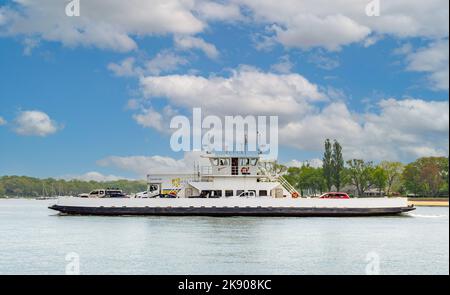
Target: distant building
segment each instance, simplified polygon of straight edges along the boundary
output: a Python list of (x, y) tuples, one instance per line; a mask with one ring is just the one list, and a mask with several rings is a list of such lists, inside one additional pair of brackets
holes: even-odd
[(365, 191), (364, 192), (364, 197), (384, 197), (386, 195), (384, 191), (382, 189), (381, 191), (378, 189), (369, 189)]

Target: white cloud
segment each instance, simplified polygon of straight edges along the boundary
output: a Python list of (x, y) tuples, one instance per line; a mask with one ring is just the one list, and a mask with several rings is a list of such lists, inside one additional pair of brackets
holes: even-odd
[[(407, 70), (419, 72), (424, 72), (429, 74), (428, 78), (431, 84), (431, 87), (440, 90), (449, 90), (449, 42), (447, 38), (446, 40), (437, 41), (424, 48), (421, 48), (414, 52), (403, 51), (407, 53), (407, 61), (408, 63)], [(408, 48), (405, 48), (406, 51)]]
[(159, 53), (153, 58), (146, 63), (146, 72), (152, 75), (158, 75), (164, 73), (170, 72), (176, 70), (180, 66), (188, 64), (188, 60), (170, 51), (163, 51)]
[(210, 58), (214, 59), (218, 57), (219, 56), (219, 52), (216, 47), (212, 44), (207, 42), (202, 39), (197, 37), (187, 36), (177, 36), (174, 38), (175, 44), (178, 48), (186, 50), (189, 49), (198, 49), (202, 51)]
[[(399, 38), (421, 37), (436, 39), (448, 37), (449, 4), (447, 0), (397, 0), (381, 1), (381, 15), (377, 17), (366, 16), (365, 9), (369, 1), (361, 0), (285, 0), (281, 1), (265, 0), (232, 0), (216, 1), (194, 0), (131, 0), (125, 2), (121, 0), (93, 0), (81, 2), (81, 15), (77, 17), (67, 17), (64, 12), (67, 0), (50, 0), (32, 1), (18, 0), (12, 5), (4, 5), (0, 7), (0, 34), (29, 36), (62, 43), (67, 46), (91, 46), (122, 51), (129, 51), (138, 48), (135, 39), (142, 36), (150, 36), (168, 34), (191, 36), (205, 31), (209, 22), (218, 21), (225, 22), (234, 21), (251, 22), (268, 26), (273, 38), (262, 38), (266, 42), (274, 40), (286, 46), (307, 49), (314, 47), (321, 47), (330, 50), (338, 50), (343, 46), (359, 42), (366, 46), (371, 45), (384, 35), (389, 35)], [(193, 47), (201, 49), (211, 56), (216, 54), (213, 46), (198, 38)], [(240, 11), (246, 12), (244, 17)]]
[(205, 1), (198, 1), (197, 4), (196, 9), (202, 18), (206, 19), (226, 21), (232, 21), (242, 19), (242, 14), (241, 16), (240, 8), (237, 4), (233, 3), (220, 3), (207, 0)]
[(113, 175), (105, 175), (101, 173), (93, 171), (92, 172), (88, 172), (84, 174), (80, 175), (69, 175), (61, 177), (61, 178), (65, 179), (70, 180), (74, 179), (75, 180), (89, 181), (104, 182), (120, 180), (128, 180), (127, 178)]
[[(66, 0), (53, 0), (27, 1), (21, 0), (15, 2), (14, 6), (2, 6), (0, 14), (0, 33), (11, 35), (37, 36), (48, 41), (58, 41), (67, 46), (93, 46), (103, 49), (110, 49), (120, 51), (128, 51), (138, 48), (133, 36), (142, 36), (168, 34), (193, 34), (201, 32), (206, 27), (206, 23), (199, 18), (195, 10), (198, 1), (174, 0), (132, 0), (128, 1), (116, 0), (103, 1), (97, 0), (81, 1), (79, 17), (66, 17), (65, 12)], [(215, 18), (211, 12), (208, 17)]]
[(169, 123), (170, 119), (177, 114), (176, 110), (169, 106), (165, 106), (160, 112), (152, 108), (141, 108), (141, 112), (133, 115), (133, 119), (140, 125), (147, 128), (152, 128), (160, 132), (170, 132)]
[(119, 77), (136, 77), (146, 75), (159, 75), (163, 73), (174, 72), (172, 71), (178, 70), (180, 66), (187, 65), (189, 60), (169, 50), (163, 50), (156, 54), (152, 59), (146, 60), (137, 60), (133, 57), (129, 57), (124, 59), (118, 63), (109, 63), (107, 67), (115, 75)]
[(277, 26), (273, 27), (279, 42), (288, 47), (297, 47), (303, 49), (307, 49), (315, 47), (323, 47), (331, 51), (339, 50), (342, 47), (340, 46), (362, 41), (371, 33), (370, 29), (356, 22), (348, 17), (339, 15), (329, 15), (324, 17), (320, 17), (315, 15), (300, 15), (292, 19), (287, 29)]
[(314, 47), (321, 47), (331, 50), (338, 50), (345, 45), (362, 42), (365, 46), (371, 45), (384, 35), (390, 35), (398, 38), (423, 37), (434, 39), (448, 36), (449, 5), (447, 0), (416, 1), (406, 0), (397, 0), (381, 1), (381, 15), (376, 17), (368, 17), (365, 12), (365, 7), (371, 1), (355, 0), (339, 0), (335, 1), (317, 0), (286, 0), (282, 1), (262, 0), (235, 0), (234, 2), (246, 7), (251, 13), (254, 21), (267, 25), (272, 28), (274, 34), (273, 39), (288, 47), (307, 49)]
[(201, 76), (185, 75), (152, 76), (141, 78), (141, 84), (145, 97), (166, 97), (173, 106), (190, 108), (201, 106), (204, 111), (222, 115), (247, 114), (279, 114), (285, 116), (300, 116), (311, 110), (311, 102), (324, 100), (324, 95), (318, 91), (318, 87), (300, 75), (296, 74), (286, 74), (280, 75), (262, 72), (257, 69), (243, 66), (236, 70), (232, 71), (231, 76), (227, 77), (212, 76), (207, 78)]
[(14, 130), (17, 134), (27, 136), (39, 136), (43, 137), (47, 136), (56, 132), (63, 127), (59, 125), (59, 124), (52, 120), (50, 118), (46, 113), (35, 110), (30, 111), (23, 111), (18, 114), (14, 121)]
[(286, 74), (290, 73), (294, 65), (290, 60), (288, 55), (286, 55), (281, 57), (279, 62), (271, 66), (271, 69), (276, 72), (284, 74)]
[[(188, 110), (201, 105), (203, 114), (226, 115), (279, 115), (279, 138), (282, 145), (315, 152), (322, 151), (325, 138), (338, 139), (345, 148), (347, 157), (359, 157), (372, 160), (385, 159), (412, 159), (424, 155), (425, 151), (432, 155), (448, 155), (448, 128), (449, 122), (448, 101), (430, 101), (418, 99), (382, 99), (366, 113), (351, 111), (345, 102), (346, 95), (341, 90), (328, 87), (319, 87), (298, 74), (279, 74), (263, 72), (253, 68), (243, 66), (233, 71), (229, 77), (212, 76), (206, 77), (187, 75), (173, 75), (154, 77), (145, 77), (140, 80), (145, 97), (165, 97), (173, 107)], [(320, 89), (325, 89), (323, 93)]]
[(97, 161), (98, 166), (113, 167), (132, 172), (140, 176), (145, 176), (149, 173), (188, 173), (193, 171), (194, 163), (200, 163), (200, 165), (205, 165), (208, 163), (205, 159), (200, 157), (202, 153), (198, 152), (187, 152), (182, 159), (175, 159), (170, 157), (160, 156), (126, 156), (122, 157), (118, 156), (111, 156)]
[(323, 150), (323, 142), (326, 138), (337, 139), (343, 145), (346, 158), (354, 157), (375, 160), (387, 159), (396, 160), (409, 160), (424, 156), (448, 155), (449, 114), (448, 109), (448, 101), (427, 101), (416, 99), (399, 100), (391, 98), (379, 102), (376, 113), (359, 114), (350, 112), (347, 106), (343, 102), (331, 103), (318, 113), (311, 114), (297, 121), (291, 122), (281, 127), (279, 136), (282, 144), (293, 146), (303, 150), (318, 151)]
[(322, 160), (317, 158), (312, 158), (314, 159), (303, 161), (299, 161), (294, 159), (290, 161), (285, 164), (288, 167), (297, 167), (299, 168), (303, 166), (309, 166), (315, 168), (321, 168), (323, 164), (323, 162)]
[(7, 122), (4, 118), (0, 116), (0, 126), (6, 125), (7, 123)]
[(135, 67), (135, 58), (131, 57), (127, 58), (126, 58), (119, 63), (109, 63), (107, 67), (109, 70), (113, 72), (116, 76), (123, 77), (130, 77), (139, 75), (140, 73), (139, 69)]

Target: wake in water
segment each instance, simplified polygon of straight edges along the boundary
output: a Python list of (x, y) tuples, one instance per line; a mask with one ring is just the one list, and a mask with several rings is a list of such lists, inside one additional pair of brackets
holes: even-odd
[(426, 218), (444, 218), (449, 216), (447, 215), (427, 215), (421, 214), (409, 213), (405, 213), (408, 215), (413, 217)]

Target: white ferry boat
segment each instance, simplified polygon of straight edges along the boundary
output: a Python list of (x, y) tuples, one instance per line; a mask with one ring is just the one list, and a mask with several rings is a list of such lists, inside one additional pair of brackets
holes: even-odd
[(131, 197), (119, 198), (112, 198), (105, 195), (98, 197), (66, 197), (58, 199), (57, 203), (49, 208), (65, 214), (106, 215), (162, 215), (185, 216), (190, 215), (207, 216), (357, 216), (393, 215), (414, 210), (414, 206), (408, 206), (407, 198), (359, 198), (341, 199), (319, 198), (305, 198), (280, 175), (270, 169), (274, 163), (263, 160), (259, 155), (255, 156), (244, 154), (208, 154), (204, 156), (211, 164), (207, 166), (196, 165), (193, 173), (183, 174), (151, 174), (147, 176), (148, 186), (147, 191)]

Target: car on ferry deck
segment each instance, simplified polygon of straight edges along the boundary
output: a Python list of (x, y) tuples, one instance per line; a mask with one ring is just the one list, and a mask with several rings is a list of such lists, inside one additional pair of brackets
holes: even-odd
[(350, 199), (350, 197), (347, 193), (341, 192), (328, 192), (323, 194), (318, 198), (323, 199)]

